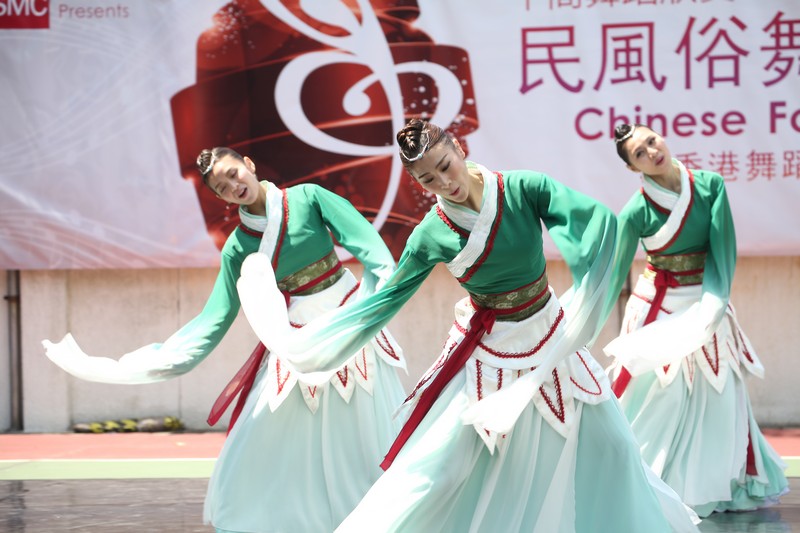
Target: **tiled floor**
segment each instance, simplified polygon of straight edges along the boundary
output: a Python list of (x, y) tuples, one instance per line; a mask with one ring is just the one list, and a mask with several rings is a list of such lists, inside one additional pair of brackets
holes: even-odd
[(790, 483), (791, 492), (783, 497), (779, 505), (769, 508), (750, 512), (713, 514), (700, 524), (700, 530), (704, 533), (775, 533), (800, 532), (800, 478), (791, 478)]
[(203, 501), (207, 484), (207, 479), (141, 479), (113, 480), (66, 480), (0, 481), (0, 531), (4, 533), (31, 533), (72, 532), (87, 533), (214, 532), (212, 527), (203, 525), (202, 517)]
[[(207, 479), (130, 479), (126, 480), (66, 480), (0, 481), (0, 531), (7, 533), (79, 532), (84, 533), (200, 532), (211, 533), (214, 529), (202, 524), (202, 511)], [(700, 530), (704, 533), (782, 533), (794, 531), (800, 532), (800, 478), (792, 478), (792, 491), (775, 507), (751, 512), (715, 514), (701, 523)], [(614, 533), (612, 529), (605, 531), (600, 527), (596, 533)]]

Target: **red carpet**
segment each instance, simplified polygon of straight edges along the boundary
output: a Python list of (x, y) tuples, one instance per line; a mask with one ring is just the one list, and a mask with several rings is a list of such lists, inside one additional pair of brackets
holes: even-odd
[[(75, 459), (92, 459), (217, 458), (226, 436), (221, 431), (207, 433), (115, 433), (93, 434), (0, 434), (0, 460)], [(768, 440), (781, 456), (800, 456), (800, 427), (789, 429), (764, 429), (763, 431)]]
[(161, 458), (172, 459), (195, 458), (217, 458), (226, 434), (219, 432), (207, 433), (114, 433), (92, 434), (0, 434), (0, 460), (81, 459), (148, 459)]

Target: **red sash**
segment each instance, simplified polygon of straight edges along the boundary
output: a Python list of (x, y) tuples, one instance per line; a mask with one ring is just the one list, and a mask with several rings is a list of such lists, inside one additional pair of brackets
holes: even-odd
[(469, 322), (469, 326), (464, 337), (457, 347), (449, 355), (433, 379), (420, 395), (418, 401), (380, 466), (384, 470), (388, 469), (399, 452), (421, 422), (445, 387), (465, 365), (479, 343), (484, 334), (490, 334), (497, 316), (511, 315), (541, 300), (547, 290), (534, 296), (530, 301), (516, 307), (507, 309), (493, 309), (480, 307), (472, 300), (472, 305), (476, 310)]
[(260, 341), (245, 363), (226, 386), (213, 405), (207, 420), (207, 423), (211, 426), (216, 424), (234, 399), (238, 394), (239, 398), (231, 416), (228, 429), (228, 434), (234, 425), (244, 405), (246, 399), (251, 389), (258, 371), (266, 352), (265, 347)]
[[(671, 271), (659, 269), (648, 263), (647, 269), (655, 272), (655, 277), (653, 281), (655, 288), (655, 293), (644, 321), (643, 327), (655, 321), (662, 306), (668, 288), (674, 288), (681, 285), (676, 275)], [(631, 375), (625, 367), (622, 367), (618, 376), (612, 385), (612, 390), (618, 398), (624, 393), (631, 379)], [(699, 273), (694, 271), (681, 272), (682, 275), (689, 275)], [(668, 365), (664, 367), (665, 371), (670, 367)]]
[[(207, 421), (210, 426), (216, 424), (222, 415), (229, 406), (234, 397), (239, 396), (229, 422), (228, 433), (234, 425), (253, 386), (257, 373), (266, 354), (266, 347), (260, 341), (249, 357), (233, 378), (223, 390), (213, 405)], [(313, 280), (295, 289), (291, 292), (283, 292), (288, 308), (291, 295), (305, 291), (324, 281), (341, 270), (342, 264), (338, 261), (335, 266)], [(357, 284), (346, 296), (340, 304), (341, 305), (358, 289)]]
[(444, 388), (465, 364), (473, 352), (484, 333), (490, 333), (495, 321), (496, 311), (483, 308), (477, 310), (470, 320), (469, 329), (462, 341), (449, 356), (435, 377), (428, 386), (421, 394), (417, 404), (395, 440), (380, 466), (383, 470), (387, 470), (399, 452), (428, 412)]
[[(444, 388), (465, 364), (477, 346), (484, 333), (490, 333), (497, 314), (510, 314), (517, 310), (495, 310), (479, 307), (473, 301), (473, 306), (476, 310), (469, 323), (469, 327), (462, 341), (448, 357), (426, 389), (421, 393), (417, 403), (380, 466), (384, 470), (388, 469), (399, 452), (416, 429)], [(495, 238), (501, 222), (503, 213), (504, 191), (503, 177), (501, 173), (495, 173), (497, 177), (497, 211), (486, 243), (480, 257), (457, 279), (461, 284), (469, 281), (478, 269), (482, 266), (492, 250)], [(448, 227), (462, 236), (467, 236), (467, 233), (456, 226), (437, 204), (437, 214)]]

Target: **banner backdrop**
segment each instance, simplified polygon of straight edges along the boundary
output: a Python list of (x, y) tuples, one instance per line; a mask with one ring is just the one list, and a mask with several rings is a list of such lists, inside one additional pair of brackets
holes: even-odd
[[(459, 137), (472, 159), (494, 169), (526, 168), (540, 170), (618, 210), (639, 187), (639, 177), (625, 168), (611, 141), (614, 125), (632, 121), (646, 123), (663, 133), (674, 155), (691, 167), (715, 170), (725, 177), (735, 219), (740, 255), (800, 255), (800, 4), (795, 0), (401, 0), (232, 1), (162, 0), (0, 0), (0, 269), (124, 268), (209, 266), (218, 264), (218, 248), (238, 222), (237, 216), (203, 186), (193, 164), (201, 148), (228, 145), (256, 161), (258, 175), (282, 186), (314, 181), (346, 197), (375, 224), (396, 254), (432, 201), (401, 169), (393, 134), (412, 116), (428, 117)], [(550, 242), (546, 253), (558, 255)]]

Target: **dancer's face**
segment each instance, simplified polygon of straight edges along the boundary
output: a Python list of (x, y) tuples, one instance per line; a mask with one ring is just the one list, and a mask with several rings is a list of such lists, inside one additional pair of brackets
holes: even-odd
[(662, 136), (647, 127), (637, 126), (630, 138), (626, 140), (624, 148), (627, 150), (630, 163), (629, 169), (651, 176), (664, 175), (672, 170), (672, 156)]
[(245, 156), (242, 160), (230, 155), (226, 155), (215, 162), (207, 180), (209, 186), (219, 198), (228, 203), (242, 205), (252, 205), (258, 198), (260, 185), (255, 174), (255, 163), (249, 158)]
[(442, 141), (428, 149), (421, 159), (413, 163), (408, 171), (416, 181), (427, 191), (440, 196), (454, 203), (460, 204), (466, 202), (469, 192), (469, 184), (470, 176), (465, 161), (465, 154), (457, 141), (448, 142)]

